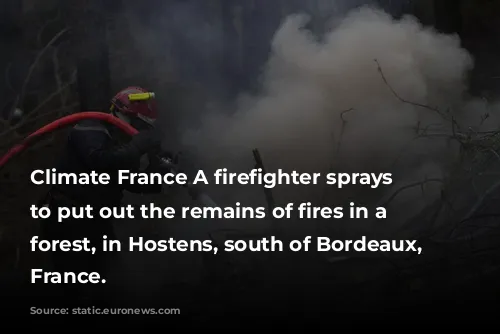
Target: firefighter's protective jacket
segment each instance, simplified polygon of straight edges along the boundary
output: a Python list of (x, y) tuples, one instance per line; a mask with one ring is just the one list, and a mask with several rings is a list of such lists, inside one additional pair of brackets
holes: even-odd
[(94, 171), (101, 173), (107, 173), (112, 177), (109, 185), (58, 185), (53, 187), (51, 194), (57, 196), (63, 196), (71, 201), (75, 201), (78, 205), (89, 204), (96, 206), (119, 206), (125, 190), (135, 193), (161, 193), (161, 185), (119, 185), (116, 181), (119, 170), (140, 171), (141, 161), (148, 153), (152, 154), (159, 150), (160, 142), (150, 133), (140, 133), (131, 139), (120, 138), (119, 133), (106, 124), (96, 120), (86, 120), (74, 126), (69, 135), (67, 145), (57, 168), (58, 173), (87, 173)]

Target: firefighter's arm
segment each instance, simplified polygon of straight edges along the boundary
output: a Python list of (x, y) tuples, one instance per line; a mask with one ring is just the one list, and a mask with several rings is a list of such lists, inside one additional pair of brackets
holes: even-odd
[(153, 133), (148, 133), (144, 132), (134, 136), (128, 144), (110, 147), (107, 147), (110, 140), (110, 135), (107, 131), (107, 129), (98, 123), (86, 122), (76, 125), (70, 135), (70, 143), (73, 149), (75, 149), (78, 155), (89, 169), (99, 172), (111, 172), (119, 170), (135, 170), (139, 168), (141, 156), (153, 147), (161, 143), (154, 138)]

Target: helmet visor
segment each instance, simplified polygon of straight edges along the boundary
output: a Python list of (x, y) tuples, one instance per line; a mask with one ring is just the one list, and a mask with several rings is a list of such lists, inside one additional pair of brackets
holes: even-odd
[(140, 131), (148, 129), (154, 127), (155, 121), (154, 119), (149, 118), (145, 117), (142, 115), (138, 115), (137, 117), (133, 117), (131, 121), (131, 125), (135, 128)]

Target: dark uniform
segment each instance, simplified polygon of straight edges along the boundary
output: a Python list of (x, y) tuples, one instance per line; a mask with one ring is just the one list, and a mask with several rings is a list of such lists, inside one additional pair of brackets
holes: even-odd
[[(152, 130), (142, 132), (128, 140), (121, 138), (121, 133), (113, 127), (99, 121), (89, 120), (76, 125), (70, 132), (66, 149), (57, 168), (57, 172), (88, 173), (92, 171), (108, 173), (112, 177), (109, 185), (62, 185), (54, 186), (50, 191), (44, 204), (49, 206), (52, 212), (57, 213), (57, 207), (83, 207), (90, 204), (93, 208), (94, 219), (67, 219), (59, 223), (55, 215), (46, 220), (42, 220), (42, 238), (49, 240), (80, 240), (86, 237), (97, 250), (95, 254), (87, 252), (53, 252), (53, 259), (54, 271), (61, 272), (99, 272), (105, 278), (108, 257), (106, 253), (101, 252), (103, 234), (110, 239), (114, 238), (112, 220), (99, 218), (99, 210), (103, 207), (115, 207), (120, 206), (124, 190), (136, 193), (161, 193), (161, 185), (145, 186), (118, 185), (116, 181), (118, 170), (140, 171), (141, 162), (148, 154), (152, 159), (160, 148), (160, 142)], [(94, 291), (93, 295), (103, 296), (105, 284), (85, 284), (65, 284), (63, 292), (67, 302), (81, 304), (82, 297), (88, 297), (89, 285), (92, 291), (102, 286), (98, 293)]]

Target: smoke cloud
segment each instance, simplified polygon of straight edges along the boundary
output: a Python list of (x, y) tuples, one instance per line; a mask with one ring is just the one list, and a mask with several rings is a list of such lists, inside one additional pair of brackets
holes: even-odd
[[(310, 201), (316, 206), (342, 206), (351, 200), (368, 207), (382, 204), (388, 207), (388, 219), (374, 223), (326, 221), (324, 225), (307, 222), (284, 222), (281, 234), (295, 233), (299, 224), (308, 234), (334, 235), (338, 238), (374, 234), (383, 237), (404, 225), (414, 225), (410, 219), (440, 198), (442, 183), (434, 182), (402, 191), (392, 201), (390, 196), (403, 186), (429, 179), (445, 179), (461, 154), (459, 144), (449, 137), (461, 129), (476, 131), (492, 131), (498, 122), (495, 103), (469, 97), (467, 93), (467, 75), (473, 68), (473, 58), (461, 45), (458, 37), (439, 34), (431, 28), (424, 27), (411, 16), (396, 20), (381, 10), (365, 7), (332, 19), (325, 33), (319, 37), (306, 30), (310, 17), (295, 14), (285, 19), (271, 40), (271, 52), (263, 73), (255, 73), (260, 79), (260, 91), (255, 94), (242, 94), (235, 108), (229, 108), (233, 101), (204, 105), (206, 95), (219, 102), (211, 90), (225, 80), (217, 66), (201, 73), (206, 82), (196, 87), (211, 94), (200, 94), (188, 84), (188, 100), (198, 102), (181, 111), (164, 104), (162, 110), (167, 110), (166, 138), (181, 121), (192, 125), (181, 136), (182, 145), (208, 173), (216, 168), (227, 168), (231, 171), (249, 171), (254, 165), (251, 149), (258, 148), (269, 173), (277, 170), (309, 172), (392, 172), (395, 183), (393, 187), (367, 191), (364, 187), (350, 187), (340, 190), (323, 186), (279, 186), (273, 191), (277, 204)], [(178, 80), (194, 80), (189, 74), (199, 70), (191, 64), (219, 64), (224, 50), (222, 28), (204, 23), (198, 8), (174, 2), (165, 15), (165, 19), (152, 27), (134, 20), (135, 11), (120, 22), (127, 22), (133, 39), (130, 43), (141, 51), (141, 61), (130, 67), (135, 71), (114, 70), (117, 88), (128, 82), (135, 84), (138, 77), (148, 78), (159, 94), (168, 100), (170, 87), (179, 85)], [(124, 263), (132, 267), (141, 267), (141, 272), (165, 270), (165, 275), (136, 276), (138, 286), (132, 286), (133, 276), (128, 273), (127, 285), (145, 295), (168, 282), (202, 279), (204, 261), (199, 254), (185, 253), (180, 262), (177, 257), (167, 258), (162, 254), (152, 260), (141, 254), (124, 254)], [(183, 239), (202, 239), (217, 229), (241, 229), (248, 233), (268, 227), (270, 222), (256, 220), (248, 221), (212, 220), (155, 224), (154, 234)], [(214, 186), (207, 190), (219, 205), (233, 206), (237, 200), (244, 206), (260, 206), (266, 203), (261, 187), (236, 187)], [(167, 198), (162, 194), (155, 202), (173, 206), (194, 205), (184, 192), (174, 192)], [(137, 229), (146, 225), (132, 220), (128, 226), (121, 222), (120, 229), (124, 236), (133, 234), (148, 235)], [(475, 201), (469, 190), (453, 208), (473, 206)], [(185, 69), (174, 58), (179, 40), (186, 51), (181, 53), (189, 66)], [(172, 80), (172, 85), (162, 90), (159, 79)], [(416, 229), (425, 228), (423, 220), (417, 220)], [(151, 198), (141, 198), (136, 201), (150, 202)], [(452, 189), (464, 194), (458, 186)]]
[[(397, 20), (377, 9), (366, 7), (349, 12), (341, 21), (336, 18), (334, 27), (319, 38), (305, 29), (309, 17), (297, 14), (287, 18), (276, 33), (272, 42), (272, 51), (261, 81), (261, 91), (258, 95), (242, 97), (235, 113), (210, 113), (204, 116), (202, 126), (186, 132), (183, 141), (204, 161), (211, 166), (235, 169), (251, 169), (251, 149), (259, 148), (269, 171), (281, 169), (309, 172), (393, 172), (396, 184), (392, 191), (399, 186), (428, 178), (441, 178), (451, 163), (459, 156), (459, 145), (446, 137), (456, 124), (477, 129), (487, 106), (476, 101), (468, 102), (466, 81), (468, 73), (473, 67), (473, 59), (465, 49), (461, 48), (459, 37), (444, 35), (424, 26), (411, 16)], [(433, 196), (422, 197), (421, 189), (398, 196), (397, 204), (402, 211), (393, 215), (399, 218), (410, 208), (419, 209), (415, 202), (423, 200), (422, 206), (433, 200)], [(276, 190), (280, 200), (286, 201), (304, 197), (306, 187), (291, 189)], [(333, 189), (327, 196), (334, 202), (354, 195), (354, 191), (343, 190), (341, 195)], [(317, 202), (325, 197), (325, 189), (308, 190), (310, 199)], [(426, 187), (437, 196), (440, 185)], [(380, 200), (380, 193), (370, 200)], [(369, 194), (360, 200), (369, 200)]]

